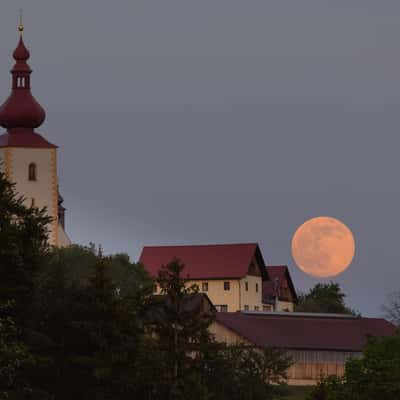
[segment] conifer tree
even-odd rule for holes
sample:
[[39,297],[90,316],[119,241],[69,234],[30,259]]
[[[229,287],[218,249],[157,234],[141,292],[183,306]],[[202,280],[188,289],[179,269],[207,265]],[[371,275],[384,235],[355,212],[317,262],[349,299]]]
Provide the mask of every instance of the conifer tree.
[[31,363],[32,359],[25,344],[26,338],[29,334],[30,307],[33,295],[34,276],[38,269],[43,255],[47,249],[47,224],[52,220],[46,216],[46,209],[29,208],[24,205],[24,199],[16,194],[14,185],[7,180],[0,166],[0,303],[0,393],[4,396],[12,396],[30,389],[23,376],[24,367]]

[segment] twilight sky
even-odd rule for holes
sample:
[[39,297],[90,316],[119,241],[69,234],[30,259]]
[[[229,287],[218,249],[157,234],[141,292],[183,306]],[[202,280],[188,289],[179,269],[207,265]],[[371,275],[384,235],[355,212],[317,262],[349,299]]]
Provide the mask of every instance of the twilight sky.
[[86,244],[90,241],[102,244],[106,252],[127,252],[136,260],[143,245],[258,242],[268,264],[288,264],[297,289],[304,290],[318,282],[296,268],[290,254],[290,240],[296,228],[308,218],[326,214],[344,221],[355,234],[356,256],[350,268],[336,279],[348,295],[348,304],[367,315],[378,315],[388,293],[400,288],[399,247],[400,205],[400,2],[391,0],[112,0],[2,0],[0,31],[0,98],[5,99],[9,95],[11,54],[16,45],[18,7],[23,6],[26,30],[25,41],[31,52],[33,94],[47,110],[47,119],[40,132],[59,147],[59,173],[61,188],[68,209],[67,229],[74,242]]

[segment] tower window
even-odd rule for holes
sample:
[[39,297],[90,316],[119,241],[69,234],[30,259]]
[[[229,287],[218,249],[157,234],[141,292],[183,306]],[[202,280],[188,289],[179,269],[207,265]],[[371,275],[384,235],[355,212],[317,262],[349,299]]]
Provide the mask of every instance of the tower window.
[[229,291],[230,289],[230,282],[228,281],[229,282],[224,282],[224,289],[225,291]]
[[37,169],[36,164],[32,163],[30,165],[29,163],[28,173],[28,177],[29,181],[36,181],[37,179]]
[[24,87],[25,87],[25,78],[23,77],[17,77],[17,87],[21,88]]

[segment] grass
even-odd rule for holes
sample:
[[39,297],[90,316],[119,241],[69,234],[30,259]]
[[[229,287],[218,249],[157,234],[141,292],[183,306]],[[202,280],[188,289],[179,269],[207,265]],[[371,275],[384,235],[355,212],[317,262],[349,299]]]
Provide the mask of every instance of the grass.
[[288,395],[283,399],[288,400],[306,400],[308,395],[311,391],[313,388],[313,386],[289,386],[289,391]]

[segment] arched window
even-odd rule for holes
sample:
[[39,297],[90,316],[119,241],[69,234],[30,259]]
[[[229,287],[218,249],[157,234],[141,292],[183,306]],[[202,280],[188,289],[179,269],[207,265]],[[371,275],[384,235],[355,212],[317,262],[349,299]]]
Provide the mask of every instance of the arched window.
[[37,171],[36,164],[34,163],[30,163],[29,166],[28,177],[29,181],[36,181],[37,179]]

